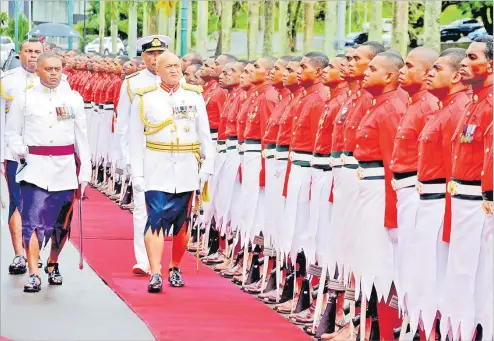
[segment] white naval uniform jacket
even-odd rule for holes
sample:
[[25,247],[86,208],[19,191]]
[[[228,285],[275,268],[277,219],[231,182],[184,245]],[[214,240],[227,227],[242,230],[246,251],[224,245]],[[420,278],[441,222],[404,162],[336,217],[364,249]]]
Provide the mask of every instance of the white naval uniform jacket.
[[120,156],[116,159],[123,159],[126,164],[130,164],[128,133],[131,105],[135,95],[135,90],[160,83],[160,77],[151,73],[147,68],[126,77],[121,86],[117,111],[117,121],[115,127],[115,135],[117,139],[117,143],[115,145],[118,151],[114,154]]
[[[17,93],[23,92],[27,87],[28,85],[32,84],[37,76],[35,73],[31,73],[27,71],[21,66],[20,66],[1,74],[0,83],[0,115],[3,117],[8,117],[11,104]],[[14,161],[14,158],[9,149],[5,145],[4,134],[6,129],[1,129],[0,132],[1,136],[0,153],[0,160],[2,161],[5,159]],[[5,128],[5,126],[1,126],[0,128]],[[0,123],[2,123],[1,118]]]
[[[80,158],[81,164],[79,179],[77,178],[75,160],[73,155],[55,156],[31,155],[27,153],[26,158],[27,165],[21,170],[19,165],[16,182],[25,181],[49,191],[56,191],[76,189],[79,183],[84,181],[89,182],[91,175],[91,169],[89,145],[87,136],[86,119],[82,97],[77,92],[67,89],[63,84],[55,89],[45,88],[41,83],[37,83],[31,88],[17,96],[13,101],[6,125],[5,139],[8,147],[15,151],[25,149],[29,146],[64,146],[74,144],[76,152]],[[59,119],[57,115],[57,108],[63,107],[68,114],[64,119]]]
[[[132,104],[129,131],[131,169],[133,178],[144,177],[146,191],[153,190],[171,193],[182,193],[199,189],[199,168],[197,159],[193,153],[173,153],[151,150],[144,147],[146,140],[167,143],[176,143],[183,144],[200,142],[202,161],[201,172],[213,174],[215,152],[211,137],[205,103],[201,94],[181,87],[171,95],[159,86],[155,89],[141,96],[137,95]],[[140,103],[141,99],[146,120],[153,124],[159,123],[173,117],[175,125],[168,126],[153,134],[144,135],[145,127],[140,116]],[[173,106],[188,106],[186,118],[173,113]]]

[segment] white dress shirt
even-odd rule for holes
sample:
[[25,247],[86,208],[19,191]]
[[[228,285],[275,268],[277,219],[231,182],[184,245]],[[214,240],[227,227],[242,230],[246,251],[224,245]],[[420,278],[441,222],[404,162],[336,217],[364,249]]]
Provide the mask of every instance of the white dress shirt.
[[[23,92],[28,86],[33,83],[36,78],[38,78],[36,74],[28,72],[21,66],[20,66],[1,74],[0,82],[0,115],[8,117],[11,104],[17,93]],[[3,129],[1,131],[0,159],[1,161],[5,160],[14,160],[13,156],[8,148],[5,147],[4,134],[5,130]]]
[[[170,193],[181,193],[199,189],[199,168],[197,159],[193,153],[173,153],[151,150],[144,147],[146,141],[181,144],[200,142],[202,161],[201,173],[213,174],[214,168],[214,162],[215,152],[211,137],[205,103],[201,94],[180,87],[172,95],[158,86],[156,89],[141,96],[136,95],[132,104],[131,114],[129,127],[130,155],[132,178],[144,177],[144,186],[146,191],[155,190]],[[141,99],[146,120],[153,124],[159,123],[168,119],[173,118],[175,125],[169,126],[153,134],[144,135],[144,125],[140,116]],[[184,106],[188,107],[186,118],[174,113],[173,107]]]
[[117,159],[123,159],[126,165],[130,164],[129,151],[129,143],[127,134],[129,127],[129,122],[131,106],[136,90],[141,88],[160,83],[160,78],[156,75],[152,73],[147,69],[145,69],[126,77],[121,86],[117,112],[117,122],[115,126],[115,133],[114,135],[117,139],[116,147],[120,150],[114,154],[120,157]]
[[[45,88],[40,82],[18,95],[14,100],[7,118],[5,137],[7,145],[14,154],[26,153],[26,165],[22,170],[19,166],[16,182],[25,181],[49,191],[56,191],[76,189],[79,182],[89,182],[91,175],[91,168],[89,146],[87,135],[86,118],[82,97],[76,92],[69,89],[62,85],[54,89]],[[79,180],[77,177],[74,155],[54,156],[31,155],[26,152],[29,146],[64,146],[75,144],[75,149],[81,161]],[[63,107],[67,115],[63,119],[56,113]]]

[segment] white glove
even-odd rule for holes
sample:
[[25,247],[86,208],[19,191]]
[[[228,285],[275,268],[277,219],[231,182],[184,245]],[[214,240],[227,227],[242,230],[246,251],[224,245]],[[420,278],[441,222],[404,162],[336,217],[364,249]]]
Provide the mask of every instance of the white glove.
[[84,196],[85,190],[88,184],[88,182],[86,181],[82,181],[80,182],[81,190],[81,197]]
[[390,240],[393,244],[396,244],[398,241],[398,229],[396,228],[388,228],[388,236]]
[[21,146],[12,146],[11,149],[12,153],[14,157],[17,162],[20,162],[21,159],[25,159],[28,152],[27,153],[27,148],[23,145]]
[[129,176],[131,175],[131,168],[130,164],[126,164],[126,171]]
[[211,174],[203,172],[200,172],[199,176],[200,178],[200,188],[201,194],[207,181],[209,181]]
[[136,178],[132,178],[132,183],[133,189],[138,192],[142,192],[145,190],[145,186],[144,177],[134,177]]

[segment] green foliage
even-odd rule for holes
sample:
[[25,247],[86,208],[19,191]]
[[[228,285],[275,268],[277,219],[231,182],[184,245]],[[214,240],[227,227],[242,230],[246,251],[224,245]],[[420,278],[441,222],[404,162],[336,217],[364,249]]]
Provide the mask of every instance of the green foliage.
[[[19,36],[19,42],[23,41],[23,40],[27,39],[29,31],[29,23],[27,19],[23,13],[19,13],[18,20]],[[15,37],[15,20],[11,17],[8,21],[7,26],[3,27],[0,28],[0,34],[3,35],[11,37],[14,41]]]

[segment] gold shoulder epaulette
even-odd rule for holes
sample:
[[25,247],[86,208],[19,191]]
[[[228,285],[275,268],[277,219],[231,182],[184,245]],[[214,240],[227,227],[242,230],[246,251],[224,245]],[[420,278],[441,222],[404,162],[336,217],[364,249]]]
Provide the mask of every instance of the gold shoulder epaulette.
[[137,91],[134,93],[140,96],[141,96],[149,92],[151,92],[157,89],[158,87],[158,85],[157,84],[146,87],[135,90]]
[[181,86],[184,90],[188,90],[196,92],[200,94],[203,93],[204,90],[203,90],[202,86],[198,85],[194,85],[186,83],[182,83]]
[[138,71],[125,77],[125,79],[128,79],[133,77],[139,74],[141,71]]

